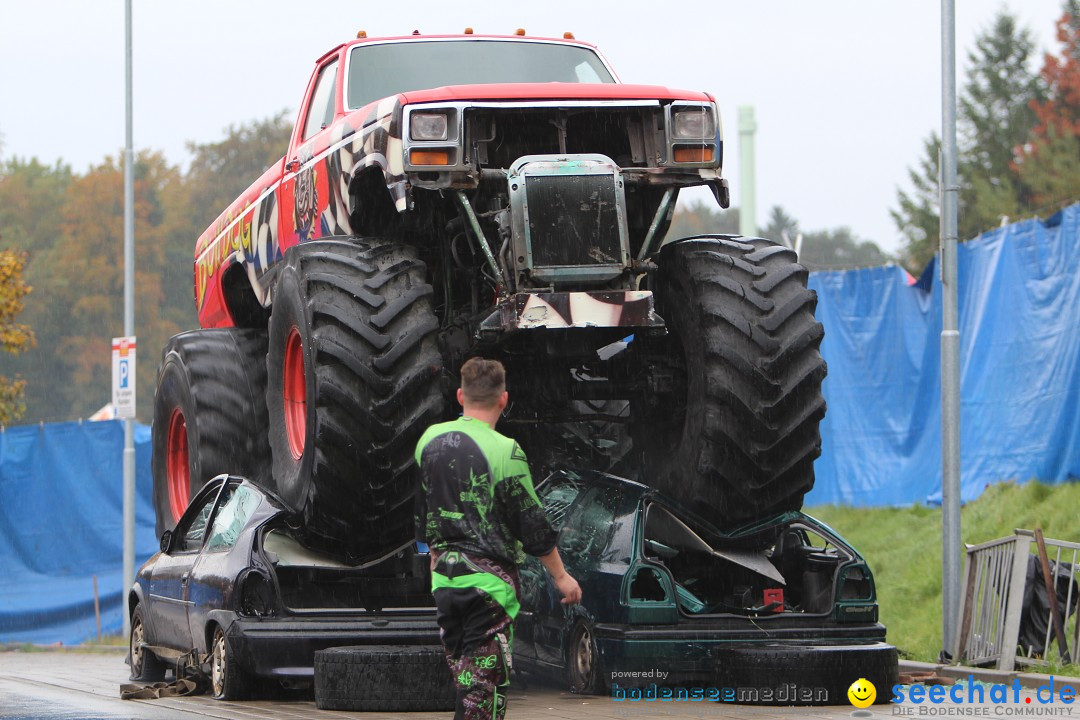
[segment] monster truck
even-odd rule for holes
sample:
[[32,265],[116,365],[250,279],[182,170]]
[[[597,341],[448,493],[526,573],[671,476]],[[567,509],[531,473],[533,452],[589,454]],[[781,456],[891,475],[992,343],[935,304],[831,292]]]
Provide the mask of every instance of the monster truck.
[[193,490],[220,471],[247,475],[276,491],[304,527],[307,543],[343,552],[358,562],[382,558],[409,543],[413,495],[412,451],[425,426],[453,416],[457,368],[471,354],[499,358],[506,364],[512,403],[502,422],[538,466],[574,463],[637,477],[732,526],[780,510],[797,509],[811,486],[824,408],[816,299],[792,250],[761,239],[722,235],[666,238],[680,189],[703,185],[727,208],[720,117],[711,94],[621,83],[597,49],[574,39],[466,34],[369,38],[362,34],[317,59],[286,154],[220,215],[198,240],[194,254],[195,298],[201,329],[174,337],[166,349],[154,404],[154,489],[161,528],[171,527]]

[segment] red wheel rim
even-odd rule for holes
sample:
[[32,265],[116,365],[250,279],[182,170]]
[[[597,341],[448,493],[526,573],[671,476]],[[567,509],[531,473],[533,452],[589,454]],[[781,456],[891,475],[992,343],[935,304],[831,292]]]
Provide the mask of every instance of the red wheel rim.
[[189,449],[185,417],[178,407],[172,413],[168,426],[166,471],[168,487],[168,495],[170,508],[174,522],[179,520],[189,502],[190,488],[190,476]]
[[304,453],[306,438],[306,394],[305,367],[301,337],[298,329],[293,327],[286,342],[284,358],[283,397],[286,433],[291,454],[295,460],[301,459]]

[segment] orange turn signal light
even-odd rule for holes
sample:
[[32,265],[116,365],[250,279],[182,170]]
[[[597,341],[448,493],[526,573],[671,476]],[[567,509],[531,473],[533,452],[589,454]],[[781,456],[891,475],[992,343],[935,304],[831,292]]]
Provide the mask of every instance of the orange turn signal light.
[[436,165],[446,166],[451,164],[450,154],[450,150],[440,149],[429,150],[421,149],[413,149],[410,153],[410,158],[411,164],[421,166],[425,165],[429,166]]
[[676,147],[674,150],[674,161],[680,163],[703,163],[712,162],[714,149],[710,147],[694,146],[696,147]]

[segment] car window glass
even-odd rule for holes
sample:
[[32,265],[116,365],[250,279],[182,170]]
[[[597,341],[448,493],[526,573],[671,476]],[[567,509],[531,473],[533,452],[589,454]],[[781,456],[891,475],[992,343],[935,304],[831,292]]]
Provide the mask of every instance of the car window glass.
[[222,503],[214,518],[211,530],[206,543],[206,549],[210,551],[227,549],[233,547],[245,525],[258,503],[258,495],[247,487],[237,487],[235,491]]
[[187,552],[196,551],[200,549],[217,493],[211,493],[204,500],[202,505],[194,515],[190,517],[190,521],[186,526],[179,528],[177,534],[181,537],[177,548],[177,552]]
[[592,82],[613,84],[615,80],[594,50],[580,45],[542,42],[513,41],[512,42],[473,40],[362,44],[351,48],[346,93],[348,108],[357,109],[377,100],[400,93],[446,86],[503,83]]
[[581,485],[568,479],[545,483],[538,491],[538,496],[544,508],[552,527],[557,531],[562,528],[566,513],[582,489]]
[[337,67],[337,60],[321,69],[315,87],[309,107],[302,140],[308,140],[323,128],[327,127],[333,120],[335,106],[334,99],[334,91],[336,87]]
[[615,487],[592,487],[582,492],[564,519],[564,523],[559,535],[558,546],[561,553],[573,559],[584,560],[600,560],[607,550],[611,535],[614,529],[620,494]]

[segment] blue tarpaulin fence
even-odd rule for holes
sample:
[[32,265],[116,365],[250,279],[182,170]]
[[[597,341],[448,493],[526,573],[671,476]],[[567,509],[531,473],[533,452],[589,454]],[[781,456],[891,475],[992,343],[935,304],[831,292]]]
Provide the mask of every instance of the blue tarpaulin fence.
[[[1073,205],[1045,221],[1029,220],[990,231],[958,247],[961,388],[962,500],[973,500],[990,484],[1006,480],[1058,483],[1080,477],[1080,205]],[[809,285],[819,293],[818,317],[826,329],[821,349],[830,369],[824,389],[828,408],[822,428],[823,450],[816,464],[817,483],[806,504],[891,505],[941,501],[941,402],[940,347],[942,288],[936,262],[914,286],[900,267],[813,274]]]
[[[96,634],[93,587],[97,575],[103,633],[117,633],[122,628],[122,531],[122,455],[124,443],[123,422],[116,420],[96,422],[75,422],[7,428],[0,432],[0,643],[77,643],[93,640]],[[150,434],[147,426],[136,426],[136,562],[141,565],[156,549],[150,458]]]
[[[959,263],[962,360],[962,495],[973,500],[989,483],[1014,479],[1056,483],[1080,476],[1080,204],[1044,222],[1027,221],[996,230],[960,246]],[[823,453],[816,465],[817,485],[807,498],[807,504],[898,505],[931,501],[941,496],[940,373],[941,286],[936,266],[914,286],[900,267],[812,274],[810,284],[819,294],[818,316],[827,330],[821,349],[830,367],[824,390],[829,408],[823,424]],[[122,425],[118,420],[9,428],[0,433],[0,642],[79,643],[94,637],[93,576],[97,574],[104,632],[117,632],[122,624]],[[149,427],[136,429],[137,501],[136,557],[139,564],[155,550]]]

